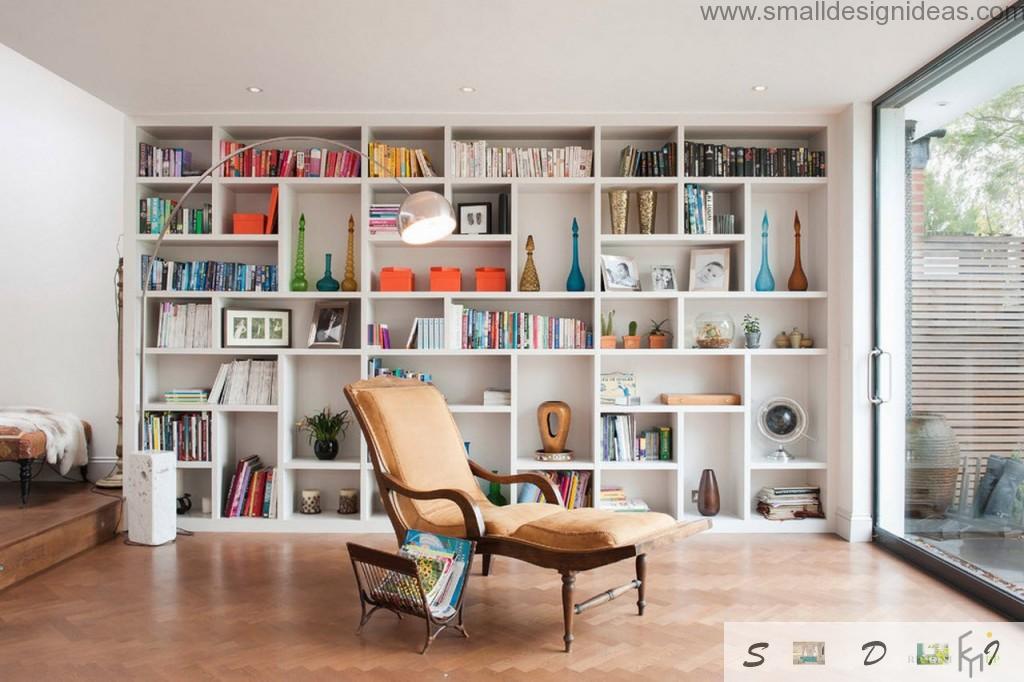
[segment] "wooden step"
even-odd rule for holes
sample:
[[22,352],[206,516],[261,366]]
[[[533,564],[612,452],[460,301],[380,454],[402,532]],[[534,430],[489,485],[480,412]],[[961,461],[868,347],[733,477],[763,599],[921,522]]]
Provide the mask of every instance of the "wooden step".
[[114,537],[120,513],[120,503],[118,490],[112,490],[106,495],[90,492],[91,485],[86,483],[33,483],[27,506],[21,507],[18,483],[0,483],[0,590],[25,579]]

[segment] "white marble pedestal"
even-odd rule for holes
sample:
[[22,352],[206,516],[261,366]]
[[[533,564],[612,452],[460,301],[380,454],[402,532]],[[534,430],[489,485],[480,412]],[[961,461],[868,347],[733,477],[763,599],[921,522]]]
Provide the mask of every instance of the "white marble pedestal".
[[174,540],[176,533],[176,486],[175,453],[168,451],[144,451],[129,454],[125,459],[124,486],[126,500],[125,517],[129,541],[147,545],[160,545]]

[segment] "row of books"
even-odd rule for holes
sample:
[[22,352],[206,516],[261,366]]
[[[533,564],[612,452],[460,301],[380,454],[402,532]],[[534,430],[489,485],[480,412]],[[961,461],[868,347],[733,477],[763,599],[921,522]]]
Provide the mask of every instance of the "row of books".
[[735,216],[731,214],[715,214],[715,192],[696,185],[688,184],[684,187],[685,196],[684,205],[684,230],[686,234],[735,234]]
[[175,404],[204,404],[208,402],[209,395],[209,391],[205,389],[171,389],[163,392],[163,400],[168,403]]
[[[201,260],[197,261],[168,261],[158,258],[149,279],[148,290],[199,291],[278,291],[278,270],[276,265],[263,265]],[[150,266],[150,256],[142,255],[141,262],[140,285],[144,286],[145,279]]]
[[[550,472],[538,472],[550,479],[555,487],[561,494],[564,506],[568,509],[582,508],[590,505],[590,488],[591,472],[587,471],[554,471]],[[520,485],[517,499],[518,503],[528,503],[545,501],[542,492],[536,485],[529,483]]]
[[143,431],[143,450],[167,450],[176,452],[177,461],[196,461],[205,462],[210,461],[210,412],[147,412],[144,420]]
[[468,571],[472,554],[472,544],[466,540],[409,529],[398,554],[416,562],[418,580],[389,570],[384,580],[370,588],[371,596],[376,603],[392,604],[398,607],[408,608],[409,601],[419,604],[422,597],[435,618],[446,618],[452,616],[455,612]]
[[592,333],[587,330],[585,322],[574,318],[556,317],[513,311],[490,311],[468,308],[460,304],[445,303],[445,327],[448,349],[587,349],[592,347]]
[[452,141],[451,146],[453,176],[458,177],[523,177],[528,178],[551,177],[592,177],[593,150],[574,145],[555,148],[529,147],[492,147],[484,140],[470,142]]
[[641,498],[628,498],[624,490],[621,486],[602,486],[599,494],[598,507],[599,509],[622,512],[646,512],[650,510],[649,505]]
[[196,174],[191,171],[192,154],[188,149],[177,147],[160,147],[144,143],[139,143],[138,173],[139,177],[181,177]]
[[379,142],[370,142],[368,146],[368,154],[371,159],[368,163],[369,177],[435,177],[436,173],[431,163],[428,153],[422,148],[413,148],[394,146]]
[[602,460],[607,461],[646,461],[659,460],[668,461],[672,459],[672,427],[663,427],[638,429],[634,414],[607,414],[602,416]]
[[827,175],[826,152],[810,150],[804,147],[787,148],[777,147],[739,147],[720,144],[684,142],[684,168],[687,175],[711,177],[823,177]]
[[628,145],[622,149],[620,155],[619,176],[628,177],[653,177],[676,176],[676,162],[677,146],[674,142],[664,144],[660,150],[648,151],[640,151],[633,145]]
[[[156,197],[140,198],[139,223],[139,234],[159,234],[162,230],[164,224],[177,205],[177,201]],[[200,208],[183,207],[169,228],[168,234],[210,234],[212,230],[212,204],[206,203]]]
[[388,203],[374,203],[370,205],[368,227],[371,235],[379,233],[398,233],[398,220],[400,204]]
[[276,467],[267,467],[262,465],[258,455],[251,455],[238,461],[225,496],[223,514],[224,518],[251,517],[277,518],[277,482]]
[[161,348],[207,348],[211,347],[212,305],[207,303],[186,303],[162,302],[160,308],[157,329],[156,347]]
[[418,317],[414,318],[406,346],[407,349],[441,350],[445,348],[444,318],[434,318]]
[[761,488],[756,498],[756,508],[767,520],[785,520],[809,518],[824,518],[820,497],[820,486],[801,486],[766,486]]
[[[346,150],[336,151],[325,148],[313,148],[305,150],[277,149],[269,148],[257,149],[253,148],[241,153],[225,162],[222,167],[222,176],[227,177],[359,177],[361,172],[360,167],[360,156],[354,152]],[[221,141],[220,148],[222,158],[245,147],[247,143],[227,141]]]
[[389,368],[383,366],[383,360],[380,358],[372,358],[368,360],[368,377],[387,376],[391,376],[414,379],[428,383],[432,382],[432,375],[428,373],[409,370],[401,368]]
[[253,405],[273,405],[277,403],[277,362],[273,360],[235,360],[220,366],[212,388],[209,393],[208,402],[212,404]]
[[371,323],[367,325],[367,345],[373,347],[379,347],[382,349],[391,349],[391,344],[389,328],[387,324],[375,323]]

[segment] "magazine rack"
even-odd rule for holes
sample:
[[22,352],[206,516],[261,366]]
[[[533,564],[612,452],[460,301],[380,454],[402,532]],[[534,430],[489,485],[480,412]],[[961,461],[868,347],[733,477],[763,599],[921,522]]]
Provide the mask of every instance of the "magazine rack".
[[[356,634],[360,634],[372,615],[381,608],[395,613],[400,620],[403,614],[424,618],[426,627],[426,635],[421,654],[425,654],[436,637],[448,626],[459,631],[465,639],[469,637],[463,623],[463,603],[476,546],[472,543],[461,592],[451,614],[447,616],[438,616],[431,611],[418,575],[416,564],[412,559],[352,543],[346,543],[353,566],[360,598],[361,618]],[[415,591],[387,592],[382,588],[387,581],[401,581],[404,577],[417,587]]]

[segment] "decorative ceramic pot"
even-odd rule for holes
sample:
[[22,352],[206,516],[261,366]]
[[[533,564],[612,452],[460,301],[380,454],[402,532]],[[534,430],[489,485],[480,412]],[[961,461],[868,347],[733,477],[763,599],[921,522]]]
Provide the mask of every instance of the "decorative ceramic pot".
[[761,332],[746,332],[745,337],[746,347],[749,349],[755,349],[760,347]]
[[734,338],[735,328],[732,318],[727,313],[715,312],[707,312],[697,316],[695,320],[695,339],[697,347],[705,349],[722,349],[731,347]]
[[801,345],[803,339],[803,335],[799,330],[794,329],[789,335],[790,347],[794,349],[799,349]]
[[623,343],[623,349],[639,349],[641,346],[641,338],[639,335],[631,336],[625,335],[622,337]]
[[669,337],[667,334],[659,335],[652,335],[649,336],[649,347],[653,349],[663,349],[668,348],[669,341]]
[[800,348],[811,348],[814,344],[814,340],[810,337],[805,336],[800,343]]
[[300,513],[305,514],[321,514],[321,504],[320,491],[313,489],[305,489],[301,491],[301,500]]
[[952,503],[961,461],[959,446],[954,433],[942,415],[929,413],[912,413],[906,420],[906,462],[905,485],[906,515],[910,518],[941,518]]
[[339,501],[338,514],[356,514],[359,510],[359,491],[356,489],[339,489]]
[[644,189],[637,191],[639,212],[639,224],[641,234],[653,234],[656,216],[657,196],[653,189]]
[[629,192],[626,190],[619,189],[609,191],[609,203],[612,234],[625,234],[627,228],[628,208]]
[[316,440],[313,447],[315,456],[320,460],[332,460],[336,458],[339,450],[339,445],[337,439],[333,439],[328,441]]
[[773,344],[778,348],[790,348],[790,340],[789,335],[785,332],[780,332],[774,339]]
[[604,349],[615,349],[617,346],[617,336],[600,336],[600,347]]
[[697,503],[699,513],[704,516],[714,516],[718,514],[720,510],[720,495],[716,477],[713,469],[704,469],[701,475],[698,492],[698,499]]

